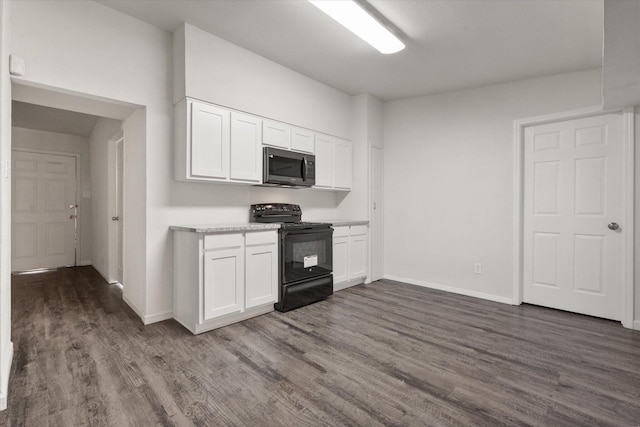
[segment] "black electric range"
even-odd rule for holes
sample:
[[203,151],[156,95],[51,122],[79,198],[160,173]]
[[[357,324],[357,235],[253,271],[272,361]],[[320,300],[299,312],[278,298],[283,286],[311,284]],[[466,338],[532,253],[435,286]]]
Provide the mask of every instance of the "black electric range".
[[302,211],[299,205],[291,204],[274,203],[251,205],[250,214],[250,221],[262,223],[280,223],[279,236],[279,301],[275,305],[276,310],[284,312],[325,299],[333,293],[332,261],[332,235],[333,231],[332,224],[301,221]]

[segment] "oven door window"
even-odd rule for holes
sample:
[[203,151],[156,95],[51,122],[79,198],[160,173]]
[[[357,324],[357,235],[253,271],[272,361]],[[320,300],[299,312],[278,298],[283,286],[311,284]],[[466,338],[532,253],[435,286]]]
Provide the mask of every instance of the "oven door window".
[[332,230],[309,230],[285,232],[283,247],[283,283],[289,283],[305,279],[328,274],[332,272]]

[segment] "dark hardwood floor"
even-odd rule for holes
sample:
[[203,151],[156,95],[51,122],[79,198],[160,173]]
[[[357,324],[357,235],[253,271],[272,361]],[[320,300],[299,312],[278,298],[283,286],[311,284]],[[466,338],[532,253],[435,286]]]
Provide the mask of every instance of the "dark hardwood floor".
[[10,381],[9,408],[0,414],[0,424],[33,426],[222,425],[256,426],[495,425],[606,425],[627,426],[640,424],[640,332],[628,331],[615,322],[526,305],[515,307],[383,280],[341,291],[325,301],[284,314],[275,312],[194,337],[174,320],[144,326],[122,300],[120,288],[106,284],[90,266],[14,277],[12,290],[14,359]]

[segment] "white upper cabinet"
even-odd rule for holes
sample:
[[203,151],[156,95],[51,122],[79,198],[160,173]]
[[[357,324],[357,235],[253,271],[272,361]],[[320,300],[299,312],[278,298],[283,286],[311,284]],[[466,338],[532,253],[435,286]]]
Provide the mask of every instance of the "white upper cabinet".
[[351,190],[352,184],[352,146],[350,141],[340,139],[322,134],[315,134],[315,141],[316,171],[316,182],[315,187],[320,188],[343,190]]
[[185,98],[175,105],[174,178],[179,181],[210,182],[223,182],[255,185],[262,183],[263,167],[263,144],[286,150],[314,154],[316,158],[315,166],[316,182],[314,188],[345,191],[352,190],[352,145],[350,141],[246,113],[233,110],[189,98]]
[[317,134],[315,135],[316,177],[316,182],[314,186],[324,188],[333,188],[333,153],[334,143],[333,138],[327,135]]
[[207,104],[191,102],[190,107],[191,130],[190,139],[190,172],[192,176],[197,177],[225,179],[229,177],[229,151],[230,137],[229,132],[230,114],[228,110]]
[[314,140],[315,135],[314,132],[306,129],[298,128],[292,128],[291,135],[291,149],[297,151],[309,153],[313,154],[315,145]]
[[260,183],[262,172],[262,120],[254,116],[249,115],[236,112],[231,112],[231,119],[230,168],[230,180],[245,181],[253,183]]
[[290,149],[291,145],[291,127],[286,124],[269,120],[263,120],[262,138],[262,144],[286,149]]
[[333,159],[334,179],[333,184],[334,188],[348,190],[350,190],[352,186],[352,146],[350,141],[336,139],[334,142]]

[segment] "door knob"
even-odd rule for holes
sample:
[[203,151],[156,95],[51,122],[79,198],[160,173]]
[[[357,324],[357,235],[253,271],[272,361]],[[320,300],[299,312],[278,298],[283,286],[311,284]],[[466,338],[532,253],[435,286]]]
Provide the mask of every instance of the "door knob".
[[111,218],[113,221],[119,221],[119,217],[117,216],[115,216]]
[[609,229],[614,231],[619,229],[620,228],[619,224],[613,222],[607,225]]

